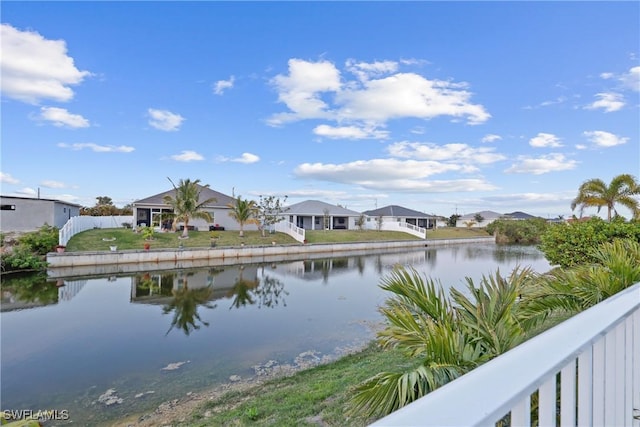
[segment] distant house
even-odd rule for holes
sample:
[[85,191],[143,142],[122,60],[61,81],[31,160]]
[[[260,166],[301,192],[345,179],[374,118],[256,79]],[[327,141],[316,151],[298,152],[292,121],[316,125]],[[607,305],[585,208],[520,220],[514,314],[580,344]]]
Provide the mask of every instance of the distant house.
[[367,228],[374,229],[378,227],[377,218],[379,218],[383,222],[405,222],[423,228],[430,229],[436,227],[436,223],[437,217],[433,215],[429,215],[423,212],[417,211],[404,207],[396,205],[390,205],[384,207],[372,210],[364,211],[363,214],[367,215]]
[[71,217],[79,216],[81,206],[75,204],[53,199],[48,199],[21,197],[5,196],[0,196],[0,230],[3,232],[24,232],[35,231],[46,224],[54,227],[62,228]]
[[[502,218],[504,215],[497,212],[491,211],[482,211],[478,212],[464,215],[459,218],[456,224],[457,227],[467,227],[471,226],[472,228],[485,227],[489,224],[498,219]],[[479,221],[475,218],[479,215],[483,220]]]
[[362,214],[358,212],[320,201],[314,200],[308,200],[288,206],[285,213],[285,219],[299,227],[307,230],[340,229],[357,229],[356,221]]
[[503,219],[522,220],[538,218],[541,218],[520,211],[516,211],[511,213],[506,213],[503,215]]
[[[231,209],[227,205],[234,202],[234,198],[199,184],[200,190],[200,202],[213,197],[216,201],[208,205],[204,205],[204,210],[210,213],[213,219],[210,223],[202,219],[191,219],[189,222],[189,227],[193,226],[195,230],[205,231],[214,226],[224,227],[227,230],[239,230],[239,224],[228,215]],[[164,201],[164,197],[168,195],[175,196],[175,190],[173,188],[164,192],[142,199],[134,201],[132,204],[134,220],[137,226],[151,226],[157,228],[170,228],[172,221],[167,214],[172,214],[173,210]],[[248,226],[244,228],[252,228]]]

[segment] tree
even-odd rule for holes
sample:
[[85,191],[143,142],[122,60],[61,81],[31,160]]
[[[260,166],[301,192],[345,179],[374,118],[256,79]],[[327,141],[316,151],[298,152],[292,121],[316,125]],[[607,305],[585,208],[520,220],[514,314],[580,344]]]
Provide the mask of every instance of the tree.
[[238,196],[233,203],[229,203],[228,206],[231,210],[229,214],[240,226],[240,231],[239,236],[244,238],[244,225],[253,223],[254,224],[259,225],[259,221],[256,217],[259,213],[259,209],[255,201],[246,199],[243,200],[241,196]]
[[184,229],[182,235],[183,238],[188,238],[188,226],[190,219],[195,218],[204,219],[209,222],[213,221],[211,214],[203,208],[217,200],[213,197],[200,201],[202,190],[210,185],[200,185],[200,180],[191,181],[190,179],[181,179],[176,187],[172,180],[168,178],[174,188],[175,192],[173,196],[169,195],[164,196],[163,201],[173,209],[173,214],[172,231],[176,230],[178,222],[184,222]]
[[265,229],[283,220],[282,213],[288,209],[283,206],[286,201],[288,196],[284,196],[282,200],[275,196],[262,196],[261,194],[257,207],[258,222],[262,237],[265,237]]
[[607,220],[611,221],[613,211],[617,215],[615,205],[620,204],[630,209],[636,218],[640,217],[640,202],[634,196],[640,194],[640,185],[634,176],[627,174],[622,174],[614,177],[609,185],[600,179],[596,178],[588,180],[582,183],[578,190],[578,194],[571,204],[571,209],[574,210],[580,206],[580,216],[582,216],[583,210],[588,207],[597,207],[598,213],[602,207],[607,207]]
[[356,226],[361,232],[364,228],[365,223],[366,221],[366,216],[363,214],[362,214],[356,219],[355,224]]
[[481,221],[484,221],[484,218],[480,213],[476,213],[474,216],[475,221],[479,224],[483,222]]
[[447,225],[450,227],[456,227],[457,223],[457,221],[461,216],[457,214],[454,214],[450,216],[447,222]]
[[526,339],[526,325],[519,321],[517,300],[521,290],[534,274],[529,269],[515,270],[506,278],[499,273],[483,278],[478,287],[467,277],[467,288],[464,292],[451,287],[447,299],[441,285],[432,279],[426,281],[414,270],[401,267],[395,269],[382,280],[381,288],[394,294],[380,310],[387,320],[388,327],[377,334],[382,347],[401,349],[413,363],[404,363],[394,371],[381,373],[357,386],[351,405],[352,411],[369,415],[385,415],[418,399],[428,393],[514,347]]
[[323,228],[324,230],[328,230],[330,226],[330,212],[328,208],[324,208],[323,211]]

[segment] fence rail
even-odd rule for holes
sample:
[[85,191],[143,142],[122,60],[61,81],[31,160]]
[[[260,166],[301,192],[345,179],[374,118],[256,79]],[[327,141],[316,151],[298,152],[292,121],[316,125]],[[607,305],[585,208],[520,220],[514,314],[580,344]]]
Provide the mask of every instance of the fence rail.
[[282,232],[287,234],[293,237],[296,241],[300,242],[304,242],[306,238],[306,234],[305,230],[288,221],[281,221],[275,224],[275,230],[278,232]]
[[408,233],[424,239],[426,238],[426,229],[406,222],[388,221],[383,221],[381,224],[381,230],[394,231],[399,231]]
[[532,393],[538,391],[538,407],[535,413],[539,426],[556,426],[558,418],[561,426],[640,426],[640,283],[631,287],[541,334],[376,422],[372,426],[492,426],[509,414],[511,426],[531,426]]
[[83,231],[96,228],[119,228],[123,227],[123,223],[133,224],[133,216],[76,216],[69,219],[65,225],[59,230],[59,244],[65,246],[71,238],[74,235]]

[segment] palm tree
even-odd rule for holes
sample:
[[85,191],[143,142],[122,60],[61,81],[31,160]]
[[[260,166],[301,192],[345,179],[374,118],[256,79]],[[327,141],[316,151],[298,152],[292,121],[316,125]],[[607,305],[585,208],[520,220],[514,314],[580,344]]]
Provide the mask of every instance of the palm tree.
[[197,218],[204,219],[209,222],[213,221],[210,213],[204,210],[205,206],[216,201],[213,197],[201,201],[201,193],[204,188],[209,188],[208,184],[204,186],[200,185],[200,180],[191,181],[190,179],[180,180],[177,187],[170,178],[168,178],[173,186],[175,191],[174,195],[168,195],[164,196],[163,201],[173,209],[173,219],[172,228],[175,232],[178,222],[184,222],[184,229],[182,235],[183,238],[188,238],[188,226],[190,218]]
[[523,290],[522,309],[522,317],[537,325],[541,329],[545,329],[594,305],[599,303],[632,285],[640,281],[640,243],[632,239],[617,239],[611,242],[604,243],[594,250],[593,255],[595,261],[589,264],[585,264],[569,269],[557,269],[548,274],[543,276],[532,286],[526,286]]
[[244,225],[252,223],[254,224],[258,224],[258,220],[256,218],[258,212],[258,208],[255,201],[246,199],[243,200],[241,196],[238,196],[233,203],[229,203],[228,205],[231,209],[229,215],[240,224],[240,231],[239,236],[244,238]]
[[617,215],[615,208],[615,204],[620,204],[630,209],[635,217],[640,217],[639,201],[632,196],[640,194],[640,186],[635,177],[629,174],[622,174],[614,177],[609,185],[600,179],[596,178],[588,180],[582,183],[579,189],[578,194],[571,204],[571,209],[575,210],[576,207],[580,206],[580,216],[586,207],[597,207],[599,212],[602,207],[606,205],[608,212],[607,218],[610,222],[612,215],[612,211]]
[[386,415],[473,369],[496,356],[514,347],[526,339],[526,325],[520,322],[517,309],[517,302],[520,290],[533,275],[529,269],[515,269],[509,277],[502,277],[499,272],[489,277],[483,277],[479,286],[475,286],[472,280],[467,277],[467,291],[463,292],[450,288],[450,299],[445,296],[440,284],[431,279],[425,282],[414,269],[395,268],[382,282],[381,288],[394,294],[381,309],[389,325],[377,335],[383,347],[395,347],[403,350],[414,363],[403,364],[404,371],[386,372],[379,374],[357,386],[351,405],[352,412],[373,415]]

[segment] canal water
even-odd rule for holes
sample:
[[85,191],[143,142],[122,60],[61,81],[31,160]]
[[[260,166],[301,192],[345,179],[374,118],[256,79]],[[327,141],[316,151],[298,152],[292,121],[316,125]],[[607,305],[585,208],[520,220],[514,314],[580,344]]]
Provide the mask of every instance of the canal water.
[[249,379],[276,369],[294,369],[332,360],[361,347],[374,338],[376,327],[382,320],[377,308],[389,297],[379,286],[381,279],[397,265],[410,266],[426,276],[439,280],[443,287],[465,288],[465,276],[477,280],[499,269],[504,276],[517,267],[529,267],[538,272],[548,271],[550,265],[536,248],[524,246],[497,246],[493,244],[461,244],[416,250],[272,263],[162,271],[141,271],[134,274],[61,279],[31,283],[17,283],[7,280],[2,283],[1,344],[1,410],[49,410],[68,411],[70,421],[77,425],[98,425],[107,420],[152,409],[162,402],[233,380]]

